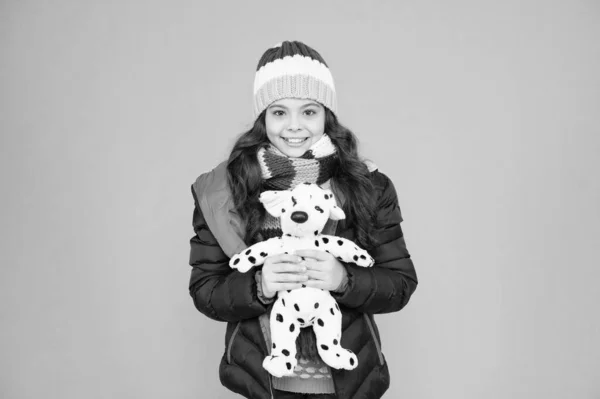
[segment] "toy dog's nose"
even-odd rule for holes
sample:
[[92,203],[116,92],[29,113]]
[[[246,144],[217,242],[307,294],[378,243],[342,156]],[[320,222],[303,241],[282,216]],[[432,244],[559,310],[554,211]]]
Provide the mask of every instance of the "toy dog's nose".
[[292,221],[296,222],[297,223],[302,223],[306,222],[308,218],[308,214],[306,212],[300,211],[296,211],[292,213],[291,216]]

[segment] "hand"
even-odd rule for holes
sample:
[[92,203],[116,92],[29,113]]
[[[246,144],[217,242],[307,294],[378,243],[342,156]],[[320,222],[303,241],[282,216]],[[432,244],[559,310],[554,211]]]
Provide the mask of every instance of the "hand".
[[299,256],[288,254],[280,254],[267,257],[264,262],[262,270],[262,282],[261,280],[263,295],[267,298],[273,298],[278,291],[287,290],[291,290],[299,288],[308,281],[308,277],[305,273],[307,267],[299,263],[303,260]]
[[306,275],[310,278],[305,284],[308,287],[318,288],[332,291],[338,288],[344,277],[347,272],[342,263],[334,256],[327,252],[316,250],[296,250],[295,254],[306,259],[301,264],[306,265],[307,269]]

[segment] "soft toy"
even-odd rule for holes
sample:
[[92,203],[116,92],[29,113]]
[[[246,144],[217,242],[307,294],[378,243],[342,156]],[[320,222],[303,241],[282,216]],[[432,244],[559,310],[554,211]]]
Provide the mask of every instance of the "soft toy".
[[[346,218],[343,210],[337,206],[332,191],[322,189],[317,184],[306,183],[297,185],[292,191],[265,191],[259,197],[268,212],[275,217],[280,217],[283,236],[257,243],[231,258],[229,265],[243,273],[255,266],[262,265],[266,257],[277,254],[290,253],[300,249],[316,249],[328,252],[345,262],[351,262],[364,267],[372,266],[374,262],[372,257],[364,250],[356,246],[352,241],[339,237],[320,234],[328,219],[338,220]],[[299,289],[278,292],[270,317],[272,345],[271,355],[264,359],[263,366],[269,373],[277,377],[292,375],[297,362],[296,355],[296,339],[301,329],[312,325],[316,336],[318,353],[323,361],[332,368],[352,370],[357,366],[357,358],[353,352],[340,346],[342,318],[339,307],[329,291],[303,286]]]

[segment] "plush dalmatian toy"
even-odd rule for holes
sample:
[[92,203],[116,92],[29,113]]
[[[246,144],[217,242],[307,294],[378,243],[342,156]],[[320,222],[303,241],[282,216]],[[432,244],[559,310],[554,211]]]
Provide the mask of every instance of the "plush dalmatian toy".
[[[259,198],[268,212],[275,217],[280,217],[283,236],[270,239],[253,245],[241,253],[232,257],[229,264],[233,268],[245,273],[254,266],[262,265],[267,256],[285,253],[291,253],[300,249],[316,249],[328,252],[345,262],[351,262],[364,267],[371,267],[374,262],[373,258],[364,250],[356,246],[352,241],[339,237],[320,234],[328,219],[339,220],[345,218],[343,210],[338,207],[331,191],[322,189],[317,184],[305,183],[297,186],[291,191],[264,191]],[[352,370],[357,366],[357,358],[353,352],[340,346],[342,318],[339,307],[329,291],[304,286],[292,291],[280,291],[272,309],[270,320],[272,343],[271,355],[265,358],[263,366],[269,373],[277,377],[293,375],[293,371],[297,363],[296,354],[296,339],[301,329],[312,325],[316,336],[318,353],[323,361],[332,368]]]

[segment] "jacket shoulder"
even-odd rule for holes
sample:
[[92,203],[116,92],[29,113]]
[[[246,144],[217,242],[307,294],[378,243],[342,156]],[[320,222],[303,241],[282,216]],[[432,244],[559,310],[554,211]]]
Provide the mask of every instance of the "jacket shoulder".
[[192,185],[192,192],[195,197],[198,213],[202,213],[206,224],[216,239],[225,254],[230,257],[247,247],[243,239],[244,233],[244,229],[240,219],[235,211],[232,197],[228,186],[227,177],[227,162],[224,161],[208,172],[200,175]]
[[[371,177],[376,195],[376,202],[379,208],[386,207],[399,208],[397,191],[391,179],[384,173],[378,169],[371,172]],[[402,221],[402,216],[400,216],[400,221]]]
[[396,193],[395,187],[391,179],[386,174],[382,172],[378,169],[371,172],[371,179],[373,183],[376,192],[380,195],[388,195]]
[[210,171],[204,173],[197,177],[195,181],[192,185],[193,190],[198,197],[205,195],[205,193],[217,192],[221,192],[227,189],[227,161],[223,161]]

